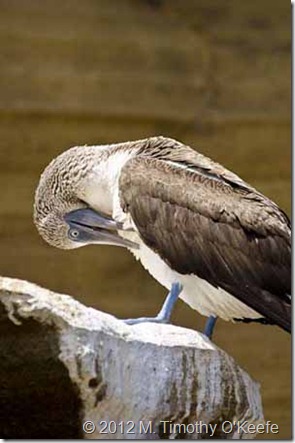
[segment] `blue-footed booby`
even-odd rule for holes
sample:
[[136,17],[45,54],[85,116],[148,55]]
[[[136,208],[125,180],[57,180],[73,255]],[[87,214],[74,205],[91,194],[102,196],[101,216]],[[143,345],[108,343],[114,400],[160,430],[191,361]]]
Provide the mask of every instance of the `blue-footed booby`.
[[170,291],[161,312],[155,319],[142,318],[137,321],[167,321],[178,295],[189,305],[205,316],[210,317],[209,336],[216,316],[226,320],[256,321],[275,324],[290,332],[291,326],[291,228],[287,215],[274,203],[236,175],[193,149],[173,139],[160,136],[136,141],[107,145],[74,147],[62,153],[49,164],[41,176],[35,195],[34,220],[40,234],[50,244],[61,249],[71,249],[90,244],[107,244],[127,247],[157,281]]

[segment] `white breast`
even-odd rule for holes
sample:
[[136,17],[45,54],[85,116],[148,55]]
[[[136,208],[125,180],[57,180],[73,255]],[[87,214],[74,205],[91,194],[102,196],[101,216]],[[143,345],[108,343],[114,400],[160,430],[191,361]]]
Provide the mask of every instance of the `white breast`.
[[259,318],[262,316],[250,308],[222,289],[215,288],[206,281],[194,275],[183,275],[173,270],[152,250],[145,245],[139,237],[137,233],[129,233],[123,233],[124,237],[136,242],[140,244],[140,249],[131,251],[137,259],[141,262],[144,267],[157,281],[169,290],[174,282],[180,282],[183,286],[183,290],[179,297],[188,304],[192,308],[196,310],[203,315],[208,316],[212,315],[217,316],[225,320],[231,320],[235,318]]

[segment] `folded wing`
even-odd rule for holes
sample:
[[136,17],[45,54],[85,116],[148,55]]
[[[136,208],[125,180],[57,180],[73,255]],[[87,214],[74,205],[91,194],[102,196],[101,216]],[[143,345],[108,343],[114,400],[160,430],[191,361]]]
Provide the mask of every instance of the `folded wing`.
[[176,141],[175,147],[152,147],[128,162],[122,169],[119,186],[121,205],[125,212],[129,212],[143,241],[177,272],[184,274],[194,274],[207,281],[213,286],[222,288],[258,312],[269,321],[277,324],[290,332],[291,327],[291,307],[290,303],[291,283],[291,239],[290,224],[288,218],[276,205],[234,174]]

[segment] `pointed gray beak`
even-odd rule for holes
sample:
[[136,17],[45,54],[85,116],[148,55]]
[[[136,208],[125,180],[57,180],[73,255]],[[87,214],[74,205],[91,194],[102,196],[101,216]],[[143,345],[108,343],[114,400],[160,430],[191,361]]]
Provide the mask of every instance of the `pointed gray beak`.
[[122,224],[105,215],[100,214],[92,209],[87,208],[72,211],[66,214],[64,218],[69,227],[68,235],[71,240],[84,243],[94,243],[107,244],[133,248],[139,248],[138,244],[119,236],[117,231],[122,229]]

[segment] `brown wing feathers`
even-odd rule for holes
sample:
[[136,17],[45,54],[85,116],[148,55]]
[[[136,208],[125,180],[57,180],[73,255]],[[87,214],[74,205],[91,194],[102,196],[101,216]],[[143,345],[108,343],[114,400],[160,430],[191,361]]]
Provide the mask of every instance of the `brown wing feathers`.
[[290,302],[287,294],[291,293],[290,230],[286,216],[274,204],[251,188],[245,193],[245,188],[240,189],[236,181],[236,186],[188,171],[182,167],[178,167],[162,159],[144,156],[135,158],[128,162],[123,169],[120,179],[121,201],[122,205],[131,215],[145,243],[158,253],[177,272],[185,274],[195,274],[209,282],[216,287],[221,287],[263,315],[269,320],[276,323],[285,329],[290,331]]

